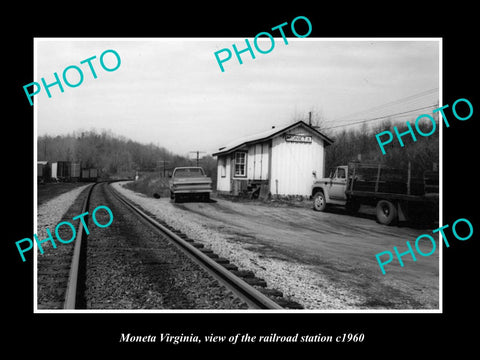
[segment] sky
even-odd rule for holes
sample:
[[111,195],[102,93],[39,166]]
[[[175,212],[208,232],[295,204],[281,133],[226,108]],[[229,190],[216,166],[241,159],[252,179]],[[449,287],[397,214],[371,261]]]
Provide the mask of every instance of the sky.
[[[308,111],[320,114],[326,126],[338,126],[352,121],[377,116],[381,104],[392,104],[381,108],[384,114],[418,108],[438,102],[440,63],[440,45],[438,39],[364,39],[360,41],[348,39],[288,38],[287,46],[281,37],[276,39],[274,49],[267,54],[260,54],[253,45],[253,39],[249,39],[255,55],[255,59],[247,52],[241,54],[243,64],[239,64],[232,49],[232,43],[240,50],[246,47],[244,38],[215,38],[101,39],[97,38],[73,39],[35,38],[36,49],[34,81],[40,82],[43,77],[47,84],[54,82],[54,71],[62,79],[63,70],[70,65],[78,66],[83,71],[83,82],[77,87],[67,87],[63,81],[64,93],[56,86],[49,87],[52,97],[48,98],[44,88],[34,97],[36,117],[37,135],[61,135],[83,130],[109,130],[115,134],[146,144],[151,143],[164,147],[177,154],[188,155],[190,151],[201,151],[210,154],[238,138],[289,124],[298,118],[308,120]],[[99,58],[102,53],[110,49],[116,50],[122,61],[117,70],[108,72],[101,67]],[[233,54],[230,60],[223,63],[225,71],[221,71],[213,53],[227,47]],[[106,67],[115,67],[116,60],[112,53],[106,53],[104,59]],[[68,70],[67,77],[72,84],[80,81],[75,70]],[[79,63],[93,56],[97,57],[91,61],[97,75],[94,79],[87,63]],[[264,50],[270,48],[270,40],[260,38],[259,47]]]

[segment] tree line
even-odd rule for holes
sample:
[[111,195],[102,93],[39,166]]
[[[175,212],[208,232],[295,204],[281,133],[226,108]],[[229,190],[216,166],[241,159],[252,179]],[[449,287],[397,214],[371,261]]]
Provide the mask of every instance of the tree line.
[[[47,135],[39,136],[37,140],[37,160],[50,162],[62,161],[81,162],[83,168],[96,168],[100,170],[102,177],[115,176],[128,174],[132,175],[136,172],[147,172],[158,171],[160,175],[167,175],[175,166],[196,166],[196,160],[176,154],[161,146],[151,144],[143,144],[114,134],[108,130],[99,131],[91,130],[88,131],[77,131],[70,134],[53,136]],[[199,165],[204,167],[209,175],[216,174],[216,162],[210,155],[201,159]]]
[[[327,130],[321,131],[334,140],[334,143],[326,148],[326,175],[328,175],[329,170],[339,165],[344,165],[351,161],[371,162],[384,164],[389,167],[406,169],[409,162],[413,172],[419,174],[425,171],[438,171],[439,157],[439,132],[437,123],[437,130],[431,135],[425,138],[417,134],[414,142],[409,133],[401,137],[405,145],[401,147],[394,132],[394,126],[396,126],[400,134],[408,130],[406,123],[396,122],[395,123],[390,120],[386,120],[370,128],[365,123],[359,128],[346,128],[334,134],[329,134]],[[394,137],[392,143],[385,146],[386,155],[383,155],[376,139],[375,135],[384,131],[390,131]],[[432,124],[421,126],[422,132],[427,133],[432,129]]]
[[[292,123],[302,120],[333,140],[333,144],[326,147],[325,166],[325,175],[328,176],[331,170],[340,165],[346,165],[350,162],[356,161],[374,163],[380,163],[392,168],[407,169],[409,163],[414,174],[421,175],[426,171],[438,171],[439,159],[439,131],[438,116],[434,115],[436,123],[436,129],[431,136],[420,136],[415,130],[416,141],[414,141],[409,133],[401,137],[404,147],[400,146],[394,131],[395,126],[400,134],[408,130],[406,121],[394,121],[388,118],[373,125],[368,125],[366,120],[361,126],[346,126],[337,131],[332,130],[321,110],[312,108],[307,116],[303,113],[295,113],[292,117]],[[393,141],[384,147],[387,153],[383,156],[375,135],[384,131],[390,131],[393,135]],[[418,124],[424,134],[430,133],[434,125],[426,121]],[[409,121],[413,129],[416,118],[410,118]]]

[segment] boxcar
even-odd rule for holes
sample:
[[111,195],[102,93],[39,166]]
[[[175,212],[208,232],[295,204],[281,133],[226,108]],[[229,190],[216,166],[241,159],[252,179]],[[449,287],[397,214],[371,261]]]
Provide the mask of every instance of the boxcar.
[[90,171],[90,179],[92,179],[92,181],[96,181],[98,177],[98,172],[96,168],[91,168]]
[[47,161],[37,161],[37,179],[39,183],[42,183],[50,181],[50,172],[51,174],[50,167],[50,163],[49,165]]
[[71,163],[70,178],[74,181],[79,181],[81,176],[81,164],[79,163]]
[[82,169],[82,171],[81,176],[83,181],[88,181],[89,179],[89,173],[90,173],[89,169]]
[[94,182],[97,181],[98,173],[97,169],[95,168],[91,168],[87,169],[82,169],[81,175],[82,181],[90,181]]
[[59,161],[52,163],[51,170],[51,175],[52,179],[55,179],[60,181],[64,181],[69,179],[70,177],[70,173],[71,167],[70,162],[66,161]]

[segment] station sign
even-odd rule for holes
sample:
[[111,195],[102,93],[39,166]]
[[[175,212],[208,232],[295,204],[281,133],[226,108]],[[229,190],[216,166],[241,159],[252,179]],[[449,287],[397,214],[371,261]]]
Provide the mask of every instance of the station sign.
[[285,141],[289,142],[306,143],[312,143],[312,136],[308,135],[296,134],[286,134],[285,137]]

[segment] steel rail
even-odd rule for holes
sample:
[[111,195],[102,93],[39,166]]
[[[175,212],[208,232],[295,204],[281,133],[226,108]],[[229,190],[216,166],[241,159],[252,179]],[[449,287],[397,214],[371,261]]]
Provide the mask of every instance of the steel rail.
[[283,309],[281,306],[241,279],[216,262],[192,245],[164,226],[134,205],[122,195],[118,193],[115,189],[109,187],[113,195],[120,201],[135,212],[141,217],[163,233],[192,257],[204,268],[208,269],[211,274],[236,294],[246,301],[250,305],[260,309]]
[[[67,285],[64,304],[64,309],[75,309],[77,304],[77,292],[79,277],[79,271],[81,252],[83,233],[83,229],[82,222],[79,223],[75,240],[74,252],[73,253]],[[89,207],[91,193],[96,184],[92,184],[89,189],[86,198],[84,201],[81,213],[87,212]]]

